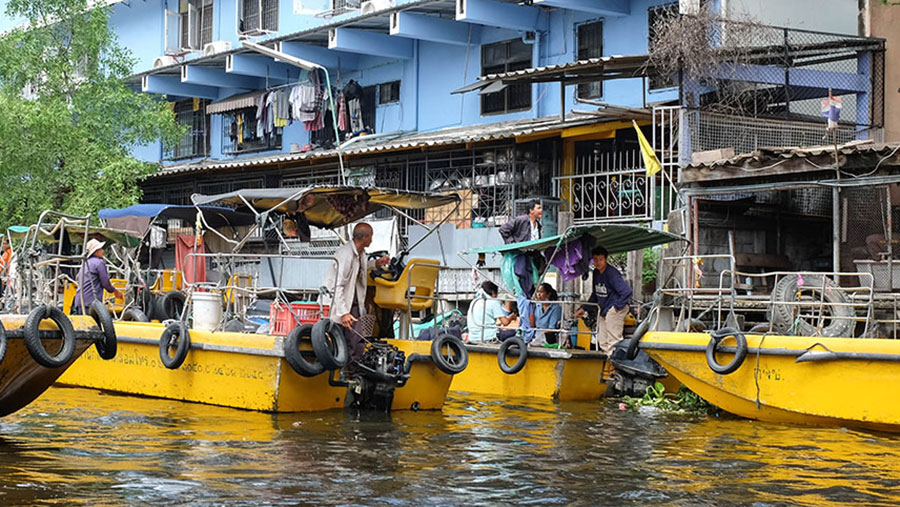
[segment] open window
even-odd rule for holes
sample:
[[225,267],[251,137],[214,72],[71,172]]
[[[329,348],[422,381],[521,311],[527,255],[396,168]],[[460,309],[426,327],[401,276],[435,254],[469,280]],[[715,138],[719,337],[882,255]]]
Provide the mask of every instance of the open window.
[[165,49],[167,53],[180,53],[202,49],[205,44],[212,42],[213,38],[213,0],[180,0],[178,12],[165,11]]
[[237,0],[238,4],[238,34],[252,36],[278,31],[279,0]]
[[[602,34],[603,22],[600,20],[592,22],[581,24],[577,26],[577,60],[584,60],[594,58],[601,58],[603,55],[603,41]],[[601,99],[603,94],[602,81],[594,81],[596,82],[580,83],[577,88],[577,97],[583,99]]]
[[[502,73],[526,69],[532,66],[532,47],[524,42],[520,38],[482,46],[482,76],[497,73]],[[505,86],[493,93],[484,93],[489,87],[482,91],[481,100],[481,114],[506,113],[531,109],[531,94],[532,88],[530,83]]]

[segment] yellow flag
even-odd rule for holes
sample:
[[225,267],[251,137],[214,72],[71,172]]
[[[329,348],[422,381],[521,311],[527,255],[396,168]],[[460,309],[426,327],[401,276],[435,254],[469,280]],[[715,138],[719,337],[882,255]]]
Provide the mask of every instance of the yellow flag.
[[633,124],[636,131],[641,150],[642,157],[646,168],[646,173],[647,177],[651,177],[661,170],[661,165],[656,156],[655,151],[638,126],[636,122],[633,119]]

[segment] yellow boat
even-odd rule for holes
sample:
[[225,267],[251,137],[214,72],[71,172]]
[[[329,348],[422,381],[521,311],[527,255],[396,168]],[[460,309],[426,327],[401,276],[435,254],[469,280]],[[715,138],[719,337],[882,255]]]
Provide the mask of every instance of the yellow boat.
[[[468,344],[469,364],[465,371],[454,376],[451,392],[508,397],[529,397],[557,400],[596,400],[604,396],[614,368],[606,354],[590,350],[591,335],[595,332],[578,319],[576,337],[581,349],[558,349],[552,348]],[[476,254],[483,260],[486,255],[518,255],[524,253],[535,253],[552,258],[571,243],[589,239],[593,244],[602,245],[612,254],[630,251],[683,240],[680,236],[643,227],[611,224],[607,225],[571,226],[559,235],[518,243],[469,250],[459,255]],[[519,367],[510,364],[513,358],[505,351],[519,349],[517,361],[522,363]],[[569,325],[562,323],[561,329],[544,331],[556,331],[561,337],[569,333]],[[575,307],[574,301],[560,303]],[[631,317],[627,325],[633,325],[635,320]],[[506,363],[505,372],[500,363]],[[547,274],[546,269],[541,279]]]
[[[711,340],[710,334],[694,333],[648,332],[640,342],[640,348],[645,351],[687,387],[709,402],[726,411],[739,416],[769,422],[866,427],[879,430],[900,431],[900,408],[886,397],[894,380],[900,377],[900,341],[881,339],[808,337],[746,334],[746,354],[740,365],[730,374],[717,374],[709,367],[706,350]],[[714,353],[717,363],[724,364],[734,361],[736,347],[721,347],[723,353]],[[726,344],[735,343],[727,338]]]
[[[159,340],[165,326],[159,323],[117,322],[118,354],[113,361],[104,361],[91,349],[59,378],[58,384],[98,389],[122,393],[194,402],[266,412],[294,412],[328,410],[346,406],[347,386],[330,385],[328,373],[307,378],[297,374],[286,361],[284,355],[284,337],[265,335],[214,331],[190,330],[190,349],[183,364],[178,369],[168,369],[161,363]],[[442,409],[452,377],[437,369],[430,361],[412,363],[409,382],[395,390],[391,408],[396,410],[413,409]],[[410,356],[414,353],[429,355],[431,343],[405,340],[386,340]]]
[[557,400],[595,400],[604,396],[607,386],[604,374],[607,364],[606,355],[600,352],[570,349],[558,349],[530,348],[524,368],[515,374],[504,374],[498,366],[499,345],[466,345],[469,352],[469,363],[465,371],[454,376],[451,391],[463,394],[487,395],[511,398],[528,397]]
[[[226,274],[219,284],[191,283],[185,278],[186,294],[177,293],[185,307],[156,304],[154,313],[148,307],[140,316],[154,315],[165,322],[115,322],[120,351],[114,361],[103,362],[91,352],[59,379],[59,384],[268,412],[291,412],[329,410],[347,406],[383,410],[441,410],[453,375],[466,367],[466,350],[460,340],[411,341],[373,333],[362,357],[348,362],[347,348],[339,326],[321,314],[322,308],[309,309],[286,298],[290,291],[275,274],[272,263],[300,262],[287,269],[307,269],[305,261],[336,261],[332,258],[276,254],[221,253],[191,254],[185,262],[216,263]],[[290,216],[316,227],[334,228],[353,223],[381,209],[445,207],[459,202],[459,196],[352,187],[313,187],[305,189],[250,189],[217,196],[197,196],[198,206],[140,205],[120,210],[101,210],[100,217],[144,217],[145,232],[152,220],[165,219],[165,213],[196,217],[197,228],[216,229],[215,219],[225,229],[233,229],[235,224],[258,224]],[[382,278],[373,276],[369,286],[374,289],[368,314],[379,315],[382,310],[397,311],[408,324],[410,310],[422,311],[433,305],[439,262],[412,258],[404,265],[396,258]],[[249,295],[274,297],[273,307],[285,315],[271,320],[269,331],[287,335],[227,331],[229,323],[245,327],[238,300]],[[254,286],[241,285],[239,273],[227,267],[255,265],[269,267],[272,283],[262,287],[259,274],[253,275]],[[234,240],[217,231],[217,235],[241,248],[253,230]],[[242,209],[207,206],[212,203],[236,206]]]
[[41,333],[40,341],[44,350],[57,360],[58,366],[48,366],[39,363],[26,345],[25,328],[28,315],[1,315],[0,320],[5,330],[0,341],[0,417],[14,413],[38,398],[43,393],[94,344],[100,329],[91,317],[80,316],[72,317],[70,321],[74,331],[73,345],[70,353],[65,352],[60,340],[59,328],[50,320],[42,320],[37,327]]

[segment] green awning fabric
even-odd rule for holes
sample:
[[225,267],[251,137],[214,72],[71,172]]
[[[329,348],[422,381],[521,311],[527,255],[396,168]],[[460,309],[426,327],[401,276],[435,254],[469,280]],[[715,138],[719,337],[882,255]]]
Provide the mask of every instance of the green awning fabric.
[[[43,228],[39,234],[37,240],[44,243],[53,243],[57,241],[57,233],[61,227],[65,227],[67,233],[70,241],[74,244],[83,244],[85,228],[83,224],[61,221],[53,227],[49,229]],[[94,226],[89,226],[88,235],[100,235],[107,241],[130,248],[140,246],[141,238],[132,235],[124,231],[104,227]],[[15,240],[23,240],[31,229],[37,226],[12,226],[8,228],[10,239]]]
[[563,234],[540,239],[504,245],[467,250],[463,254],[504,253],[520,251],[541,251],[554,248],[559,244],[563,244],[586,235],[594,236],[597,245],[602,245],[612,254],[637,250],[677,241],[688,241],[684,237],[674,234],[644,227],[629,225],[590,225],[572,227]]

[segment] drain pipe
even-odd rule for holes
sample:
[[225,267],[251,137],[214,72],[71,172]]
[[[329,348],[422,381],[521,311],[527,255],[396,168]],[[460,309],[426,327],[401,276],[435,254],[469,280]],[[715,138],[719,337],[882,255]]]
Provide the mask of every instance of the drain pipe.
[[[540,67],[540,51],[541,35],[540,31],[536,30],[534,31],[523,34],[521,38],[522,42],[533,46],[532,53],[532,61],[535,62],[534,67]],[[532,88],[532,102],[534,106],[534,118],[540,117],[540,105],[539,100],[541,96],[537,89],[542,85],[539,82],[538,86]],[[534,33],[534,38],[528,38],[528,33]]]
[[337,153],[339,161],[341,184],[346,184],[345,175],[345,171],[342,154],[342,147],[340,143],[340,136],[338,128],[337,111],[332,92],[330,78],[328,70],[322,65],[299,58],[290,55],[256,43],[244,41],[241,46],[252,50],[263,55],[271,57],[277,61],[281,61],[308,71],[320,69],[324,72],[326,78],[327,96],[331,106],[331,112],[336,139]]

